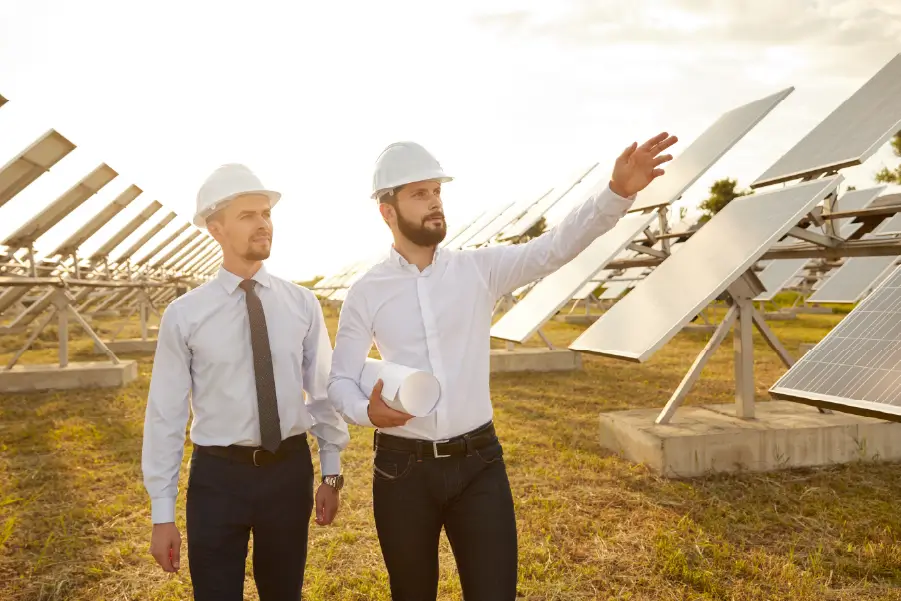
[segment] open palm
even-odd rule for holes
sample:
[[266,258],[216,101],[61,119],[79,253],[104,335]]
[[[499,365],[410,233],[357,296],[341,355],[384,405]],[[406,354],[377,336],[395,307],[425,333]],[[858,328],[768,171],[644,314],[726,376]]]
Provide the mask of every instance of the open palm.
[[654,179],[664,174],[664,170],[659,167],[664,163],[673,159],[671,154],[664,155],[660,154],[679,140],[675,137],[663,132],[648,140],[640,146],[635,143],[625,149],[616,161],[611,180],[611,189],[618,194],[625,197],[632,196],[647,187]]

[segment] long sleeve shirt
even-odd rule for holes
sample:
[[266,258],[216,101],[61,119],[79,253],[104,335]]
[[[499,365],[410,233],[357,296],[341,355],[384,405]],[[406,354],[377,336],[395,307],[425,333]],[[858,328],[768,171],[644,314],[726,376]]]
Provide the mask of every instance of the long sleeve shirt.
[[527,243],[465,250],[436,249],[433,261],[423,270],[409,263],[392,248],[387,259],[373,267],[349,289],[341,310],[329,382],[329,395],[348,420],[359,425],[373,426],[368,417],[368,396],[360,389],[360,374],[374,342],[383,360],[432,373],[441,386],[440,400],[432,414],[411,419],[404,426],[382,429],[386,434],[434,441],[443,440],[471,431],[493,419],[489,388],[490,356],[490,329],[493,309],[498,299],[530,282],[546,276],[572,260],[596,238],[611,229],[628,210],[635,198],[622,198],[605,185],[596,190],[555,227]]
[[[161,319],[145,417],[142,462],[145,487],[150,497],[153,524],[174,521],[179,476],[189,413],[194,413],[189,435],[194,444],[223,446],[234,445],[257,446],[261,445],[249,320],[244,291],[238,287],[242,278],[221,268],[216,278],[178,298],[167,307]],[[282,439],[309,431],[317,438],[323,475],[340,473],[340,452],[349,442],[348,426],[328,399],[327,382],[332,350],[321,307],[311,291],[271,275],[263,267],[252,277],[266,317],[273,367]]]

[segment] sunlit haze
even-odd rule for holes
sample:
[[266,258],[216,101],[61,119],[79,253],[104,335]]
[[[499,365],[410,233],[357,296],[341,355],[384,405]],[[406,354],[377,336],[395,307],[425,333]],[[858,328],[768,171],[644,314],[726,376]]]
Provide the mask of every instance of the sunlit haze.
[[[4,163],[47,129],[55,128],[79,147],[0,210],[0,239],[103,161],[120,175],[38,242],[38,251],[47,251],[125,188],[136,183],[145,192],[102,231],[114,231],[156,198],[165,206],[135,237],[172,209],[180,216],[159,238],[192,218],[197,188],[214,168],[226,162],[244,162],[284,198],[273,213],[275,227],[270,270],[292,280],[331,274],[345,264],[388,248],[390,236],[370,196],[372,166],[381,149],[396,140],[413,139],[428,148],[456,180],[443,186],[445,210],[451,232],[488,207],[539,195],[582,167],[598,160],[606,173],[624,147],[665,130],[679,136],[676,155],[725,111],[793,85],[796,90],[700,180],[677,205],[695,208],[715,178],[735,177],[743,189],[901,50],[901,3],[896,0],[784,0],[536,1],[377,2],[173,1],[142,2],[30,0],[0,3],[0,94],[11,101],[0,109],[0,162]],[[842,173],[857,187],[872,185],[875,171],[898,163],[887,145],[865,164]]]

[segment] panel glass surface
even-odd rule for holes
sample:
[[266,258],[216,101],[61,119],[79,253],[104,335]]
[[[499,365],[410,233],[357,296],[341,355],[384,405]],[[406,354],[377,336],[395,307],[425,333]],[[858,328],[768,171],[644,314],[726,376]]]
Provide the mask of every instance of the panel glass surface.
[[739,198],[731,202],[685,242],[680,250],[659,265],[625,297],[617,303],[570,345],[570,349],[644,362],[677,333],[686,324],[746,271],[779,239],[842,181],[841,175],[763,193]]
[[490,332],[492,337],[518,342],[524,342],[552,317],[571,299],[573,294],[600,271],[657,217],[655,213],[626,215],[610,230],[598,238],[575,258],[558,270],[542,279],[534,288],[493,326]]
[[828,333],[823,340],[799,359],[769,390],[774,398],[796,401],[846,412],[883,417],[895,421],[901,421],[901,267],[897,267],[887,279]]
[[445,245],[445,248],[454,249],[459,249],[463,247],[489,223],[509,208],[513,203],[507,202],[499,206],[489,209],[473,222],[456,237],[453,243]]
[[738,107],[723,114],[705,131],[668,164],[664,165],[665,175],[652,182],[646,189],[639,193],[631,210],[636,211],[666,205],[675,201],[717,161],[740,140],[777,105],[792,92],[794,88],[788,88],[779,92]]
[[752,188],[783,182],[864,162],[901,129],[901,54],[898,54],[852,95],[848,98],[751,184]]

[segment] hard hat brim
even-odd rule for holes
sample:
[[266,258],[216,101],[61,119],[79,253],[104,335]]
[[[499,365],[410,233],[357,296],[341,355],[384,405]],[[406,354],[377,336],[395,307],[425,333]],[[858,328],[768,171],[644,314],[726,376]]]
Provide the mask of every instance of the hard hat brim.
[[270,201],[270,209],[275,207],[275,206],[281,198],[281,193],[273,190],[260,189],[258,190],[249,190],[241,191],[225,197],[219,200],[213,205],[201,213],[194,214],[193,223],[197,228],[206,229],[206,219],[213,213],[223,208],[231,201],[241,196],[252,194],[261,194],[267,196]]
[[412,181],[399,181],[389,186],[373,191],[371,198],[378,200],[385,192],[402,186],[420,181],[437,181],[440,183],[447,183],[453,181],[453,177],[445,175],[440,175],[433,177],[425,177]]

